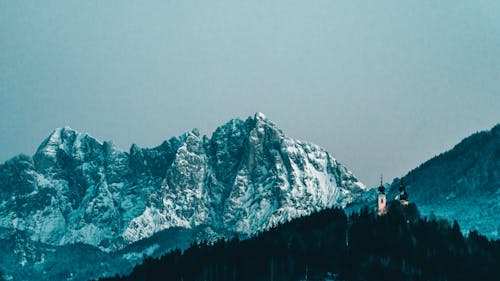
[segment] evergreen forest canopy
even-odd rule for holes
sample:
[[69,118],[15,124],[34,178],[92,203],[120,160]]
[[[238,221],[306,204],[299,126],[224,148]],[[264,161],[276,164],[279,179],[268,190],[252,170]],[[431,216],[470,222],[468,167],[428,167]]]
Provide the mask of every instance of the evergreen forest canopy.
[[403,206],[396,202],[392,202],[386,215],[380,217],[367,208],[348,216],[342,209],[336,208],[324,210],[305,217],[299,218],[261,233],[252,238],[241,241],[236,237],[230,240],[221,240],[214,243],[201,242],[193,245],[184,251],[176,250],[169,253],[160,258],[147,258],[142,265],[137,266],[129,276],[103,278],[99,281],[136,281],[173,280],[194,281],[203,280],[224,281],[267,280],[271,281],[286,280],[389,280],[498,280],[500,273],[500,240],[491,241],[474,230],[464,237],[457,222],[450,225],[447,221],[420,217],[417,208],[414,204]]

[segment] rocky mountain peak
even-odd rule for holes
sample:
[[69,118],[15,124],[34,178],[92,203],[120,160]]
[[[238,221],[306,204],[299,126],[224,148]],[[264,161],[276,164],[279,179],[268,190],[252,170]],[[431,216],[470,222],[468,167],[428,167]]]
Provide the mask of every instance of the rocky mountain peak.
[[66,127],[54,130],[42,143],[32,159],[23,157],[0,166],[0,228],[20,231],[38,243],[56,246],[81,243],[96,247],[105,252],[114,252],[168,229],[206,229],[212,238],[234,233],[245,236],[296,217],[334,206],[345,206],[366,190],[349,170],[338,162],[325,150],[313,144],[289,138],[261,112],[244,120],[234,119],[217,128],[210,137],[203,136],[195,129],[180,136],[171,138],[156,147],[146,149],[133,144],[128,154],[109,142],[102,143],[87,134],[83,134]]
[[62,127],[54,130],[42,143],[37,150],[33,158],[37,168],[42,170],[47,168],[51,168],[55,165],[61,164],[67,160],[72,160],[85,161],[90,158],[94,157],[102,152],[103,143],[85,133],[81,133],[68,127]]
[[267,120],[267,116],[264,113],[260,112],[256,112],[254,115],[254,119],[257,120]]
[[258,133],[262,134],[267,131],[269,134],[270,132],[273,137],[284,137],[283,133],[279,127],[264,114],[260,112],[255,113],[255,114],[253,118],[248,118],[252,121],[253,125],[253,128],[257,129]]

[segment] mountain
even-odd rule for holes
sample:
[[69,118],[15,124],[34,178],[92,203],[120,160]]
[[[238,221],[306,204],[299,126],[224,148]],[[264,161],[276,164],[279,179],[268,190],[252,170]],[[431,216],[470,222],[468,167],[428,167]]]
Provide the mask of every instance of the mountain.
[[395,179],[391,186],[390,198],[395,196],[402,180],[407,187],[411,201],[416,203],[423,214],[440,216],[449,219],[457,219],[465,231],[476,229],[491,238],[500,238],[500,123],[490,130],[476,133],[464,139],[452,149],[429,160],[410,172],[401,179]]
[[[90,256],[87,251],[95,251],[96,261],[107,265],[107,273],[123,271],[123,263],[133,264],[148,248],[147,244],[129,256],[125,251],[132,245],[153,239],[155,235],[173,229],[184,229],[184,235],[193,239],[210,239],[235,234],[245,237],[277,224],[333,206],[345,207],[368,189],[346,168],[326,151],[316,145],[288,138],[274,123],[261,113],[245,120],[235,119],[220,127],[210,137],[201,135],[197,130],[172,138],[153,148],[143,148],[133,145],[127,153],[110,142],[101,142],[86,134],[82,134],[67,127],[56,129],[40,146],[33,157],[20,155],[0,165],[0,229],[1,239],[8,242],[0,254],[4,258],[15,248],[15,256],[0,260],[0,270],[15,280],[43,280],[55,275],[70,280],[81,280],[92,277],[92,264],[79,263],[81,267],[77,269],[59,267],[55,253],[68,252],[68,247],[86,257]],[[31,272],[20,279],[14,279],[19,272]],[[49,256],[54,259],[49,267],[46,261]],[[105,262],[110,256],[115,259],[113,263]],[[164,248],[176,247],[175,243]]]

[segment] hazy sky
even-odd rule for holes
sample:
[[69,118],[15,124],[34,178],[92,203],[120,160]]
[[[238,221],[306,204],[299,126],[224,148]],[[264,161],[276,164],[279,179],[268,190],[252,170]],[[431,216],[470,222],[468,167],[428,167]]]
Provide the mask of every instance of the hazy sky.
[[245,118],[260,110],[292,137],[316,143],[326,148],[368,185],[376,185],[381,172],[389,180],[406,172],[431,157],[450,148],[464,137],[476,131],[488,129],[500,121],[500,1],[433,0],[403,1],[233,1],[136,1],[0,1],[0,162],[20,153],[33,154],[40,143],[54,128],[68,125],[102,140],[112,140],[126,151],[133,142],[143,146],[156,146],[165,139],[195,128],[208,135],[218,126],[235,117]]

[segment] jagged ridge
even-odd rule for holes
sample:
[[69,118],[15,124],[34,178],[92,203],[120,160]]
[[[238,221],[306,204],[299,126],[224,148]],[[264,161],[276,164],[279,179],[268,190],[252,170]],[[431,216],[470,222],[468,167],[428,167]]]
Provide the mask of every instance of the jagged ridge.
[[53,245],[62,245],[78,242],[95,246],[105,251],[113,251],[165,229],[176,227],[192,228],[201,225],[209,225],[217,236],[217,229],[247,235],[280,222],[331,206],[344,206],[366,190],[364,186],[342,165],[323,149],[315,145],[287,138],[279,128],[259,112],[245,121],[234,119],[220,127],[210,137],[202,136],[195,130],[168,140],[154,148],[143,148],[133,145],[129,152],[124,152],[110,142],[101,142],[86,134],[79,133],[69,128],[56,129],[41,145],[33,157],[20,155],[0,166],[0,227],[27,232],[32,240]]

